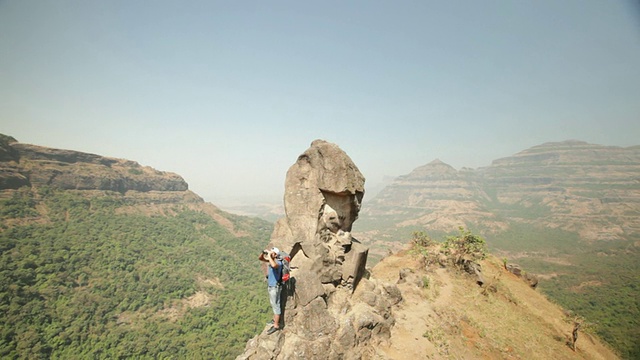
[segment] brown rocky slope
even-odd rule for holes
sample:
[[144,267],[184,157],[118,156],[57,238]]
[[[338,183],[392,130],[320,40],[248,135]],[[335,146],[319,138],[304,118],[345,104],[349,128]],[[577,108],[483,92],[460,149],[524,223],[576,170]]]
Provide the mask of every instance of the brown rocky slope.
[[405,250],[384,259],[374,267],[371,277],[376,281],[396,283],[403,300],[391,309],[396,323],[386,344],[378,349],[376,358],[389,359],[616,359],[617,355],[594,336],[580,333],[575,352],[569,346],[573,324],[567,323],[564,309],[550,302],[522,279],[506,270],[497,258],[491,257],[479,262],[485,282],[480,287],[474,278],[449,263],[444,266],[437,264],[426,265],[410,250]]

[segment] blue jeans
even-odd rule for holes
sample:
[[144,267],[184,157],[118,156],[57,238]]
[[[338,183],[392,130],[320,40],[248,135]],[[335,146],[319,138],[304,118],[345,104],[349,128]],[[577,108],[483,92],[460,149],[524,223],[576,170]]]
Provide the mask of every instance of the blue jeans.
[[281,294],[281,288],[280,284],[275,286],[269,286],[268,289],[269,297],[271,306],[272,306],[273,312],[276,316],[281,314],[281,306],[280,302]]

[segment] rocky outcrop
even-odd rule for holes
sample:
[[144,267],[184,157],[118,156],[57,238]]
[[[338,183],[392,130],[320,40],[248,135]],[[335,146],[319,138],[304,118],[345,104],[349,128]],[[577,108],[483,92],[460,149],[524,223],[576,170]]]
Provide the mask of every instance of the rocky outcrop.
[[389,339],[391,327],[394,323],[391,306],[401,300],[395,285],[383,284],[365,277],[368,248],[352,237],[350,232],[353,222],[357,219],[364,193],[364,178],[353,162],[337,145],[318,139],[297,160],[287,172],[284,200],[286,217],[276,223],[269,246],[276,246],[291,254],[292,278],[284,291],[284,323],[283,330],[270,335],[264,333],[249,341],[245,351],[238,359],[359,359],[373,356],[373,346]]
[[323,284],[332,283],[349,286],[353,286],[362,276],[369,250],[352,237],[350,232],[353,222],[357,219],[364,192],[365,179],[351,159],[336,145],[322,140],[315,140],[309,149],[299,156],[295,164],[288,170],[285,182],[284,206],[286,216],[277,222],[271,240],[272,244],[282,249],[289,249],[292,257],[291,266],[318,274],[317,280]]
[[20,157],[18,151],[13,147],[18,141],[14,138],[0,133],[0,189],[17,189],[24,186],[29,186],[29,180],[20,171],[17,165]]
[[24,186],[32,186],[36,187],[45,186],[65,190],[98,190],[119,192],[124,194],[128,191],[144,192],[157,191],[188,191],[188,186],[184,179],[176,174],[158,171],[152,168],[143,166],[133,161],[112,158],[70,150],[55,149],[32,145],[19,143],[13,138],[3,135],[0,139],[0,190],[9,189],[17,189]]
[[506,270],[527,282],[533,289],[537,288],[539,281],[538,277],[534,274],[528,273],[523,271],[519,265],[515,264],[506,264],[505,267]]

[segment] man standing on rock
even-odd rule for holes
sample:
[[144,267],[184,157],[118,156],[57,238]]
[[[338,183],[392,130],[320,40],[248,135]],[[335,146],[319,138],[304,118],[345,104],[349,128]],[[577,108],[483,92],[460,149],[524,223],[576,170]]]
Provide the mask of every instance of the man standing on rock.
[[271,334],[279,330],[280,330],[281,304],[280,305],[281,291],[281,287],[282,261],[278,259],[279,249],[274,247],[270,250],[265,250],[259,255],[259,260],[269,263],[267,272],[268,292],[271,306],[274,314],[273,319],[270,323],[272,326],[267,332],[267,334]]

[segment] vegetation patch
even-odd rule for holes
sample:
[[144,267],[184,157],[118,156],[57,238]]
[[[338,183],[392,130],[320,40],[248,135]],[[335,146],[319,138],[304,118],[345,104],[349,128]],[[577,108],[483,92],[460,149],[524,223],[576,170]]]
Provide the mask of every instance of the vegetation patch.
[[6,225],[0,237],[0,357],[19,359],[56,358],[200,358],[231,359],[241,352],[247,340],[262,328],[269,309],[258,262],[251,261],[268,240],[272,225],[260,220],[234,217],[232,224],[249,235],[238,238],[204,212],[177,206],[173,216],[149,216],[118,212],[123,198],[109,196],[85,197],[68,192],[48,190],[37,193],[22,189],[12,202],[14,209],[4,217],[33,212],[34,207],[45,209],[36,215],[48,219],[48,223],[30,222]]

